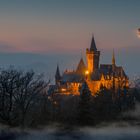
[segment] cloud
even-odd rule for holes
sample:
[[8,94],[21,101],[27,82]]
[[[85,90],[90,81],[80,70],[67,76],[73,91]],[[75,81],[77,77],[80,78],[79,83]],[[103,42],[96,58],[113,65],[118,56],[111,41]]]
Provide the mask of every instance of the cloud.
[[15,46],[5,42],[0,42],[0,52],[17,52],[18,51],[16,47]]
[[66,47],[67,46],[63,46],[62,43],[59,42],[59,41],[51,39],[41,38],[30,38],[26,39],[23,39],[21,43],[20,41],[19,47],[20,46],[22,52],[38,53],[43,53],[41,54],[53,52],[56,53],[56,52],[59,53],[64,51]]
[[1,127],[0,130],[1,128],[0,138],[3,133],[6,136],[15,136],[13,137],[17,140],[44,140],[42,139],[53,140],[57,139],[66,140],[76,140],[74,139],[84,140],[88,139],[89,140],[113,140],[130,140],[134,139],[135,140],[139,140],[140,138],[140,131],[139,127],[133,126],[122,126],[124,127],[117,126],[117,122],[116,124],[114,124],[98,128],[94,127],[88,127],[74,128],[75,129],[70,128],[56,127],[55,125],[49,126],[43,129],[35,130],[28,129],[28,130],[21,131],[21,130],[17,128],[8,129]]

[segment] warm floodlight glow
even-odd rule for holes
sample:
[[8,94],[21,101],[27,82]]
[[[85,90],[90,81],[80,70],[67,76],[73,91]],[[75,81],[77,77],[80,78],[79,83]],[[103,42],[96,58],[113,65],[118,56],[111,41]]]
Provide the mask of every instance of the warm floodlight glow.
[[64,88],[62,88],[61,91],[64,92],[67,90]]
[[89,73],[89,71],[87,69],[85,72],[85,75],[88,75]]

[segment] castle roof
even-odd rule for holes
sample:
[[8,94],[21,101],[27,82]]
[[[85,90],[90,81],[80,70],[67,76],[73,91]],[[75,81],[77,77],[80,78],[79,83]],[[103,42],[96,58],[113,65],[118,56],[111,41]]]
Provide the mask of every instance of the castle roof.
[[101,72],[104,76],[111,75],[113,74],[114,71],[114,75],[116,77],[123,77],[127,78],[127,76],[124,71],[122,67],[120,66],[115,66],[115,68],[113,72],[113,66],[110,64],[101,64],[100,67],[100,74]]
[[96,44],[94,38],[94,36],[92,36],[91,46],[90,47],[90,51],[97,51]]
[[[95,81],[101,80],[102,77],[105,77],[103,78],[107,80],[111,79],[112,75],[113,77],[113,72],[114,74],[114,76],[117,77],[128,78],[123,69],[121,66],[115,66],[114,72],[113,71],[113,65],[111,64],[101,64],[100,67],[101,68],[95,71],[95,72],[91,74],[91,78],[94,82]],[[62,81],[65,83],[66,82],[82,83],[83,82],[85,78],[83,74],[81,73],[82,74],[75,72],[65,72],[62,77]],[[80,61],[81,63],[79,64],[83,63],[81,59]]]
[[84,63],[83,58],[81,58],[76,70],[76,73],[80,74],[84,74],[85,73],[86,67]]
[[100,80],[100,71],[99,70],[95,70],[91,75],[91,79],[95,81]]
[[69,82],[82,83],[84,79],[84,76],[76,73],[74,72],[69,72],[71,73],[67,72],[69,73],[64,73],[62,77],[62,81],[65,82]]
[[104,74],[105,75],[111,74],[112,72],[112,65],[110,64],[101,64],[100,67],[100,72]]

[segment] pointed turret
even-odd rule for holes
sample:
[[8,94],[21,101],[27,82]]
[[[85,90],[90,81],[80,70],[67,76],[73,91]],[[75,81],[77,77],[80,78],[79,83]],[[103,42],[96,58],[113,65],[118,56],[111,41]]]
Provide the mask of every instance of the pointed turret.
[[55,80],[57,86],[60,82],[61,78],[61,77],[59,69],[59,66],[57,64],[56,74],[55,75]]
[[85,73],[86,67],[84,63],[83,58],[81,58],[76,70],[76,73],[80,74],[84,74]]
[[96,44],[94,38],[94,36],[92,36],[91,46],[90,47],[90,51],[97,51]]
[[115,65],[115,57],[114,50],[113,48],[112,60],[112,65],[116,66]]

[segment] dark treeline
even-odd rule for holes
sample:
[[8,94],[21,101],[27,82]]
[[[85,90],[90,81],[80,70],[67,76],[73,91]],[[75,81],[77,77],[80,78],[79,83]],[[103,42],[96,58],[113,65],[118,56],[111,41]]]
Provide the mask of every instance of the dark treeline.
[[51,124],[52,123],[58,123],[66,125],[95,125],[101,122],[106,121],[112,121],[120,117],[121,113],[131,109],[135,109],[135,100],[140,100],[140,93],[138,89],[124,89],[114,93],[113,90],[109,90],[102,86],[96,95],[97,96],[92,96],[86,82],[84,82],[80,90],[80,96],[56,94],[56,93],[48,95],[47,90],[48,92],[49,81],[44,81],[42,75],[36,75],[33,71],[29,71],[25,72],[17,70],[13,68],[11,68],[4,70],[0,69],[0,123],[12,126],[29,127],[34,127]]
[[9,69],[0,71],[0,121],[5,124],[7,124],[13,126],[18,126],[16,125],[24,126],[25,124],[27,125],[32,123],[33,119],[32,120],[33,115],[36,115],[39,110],[38,109],[40,105],[42,102],[41,101],[43,97],[46,93],[46,87],[49,84],[42,80],[42,76],[40,75],[37,76],[33,71],[23,72],[24,71],[19,71],[13,68],[9,68]]

